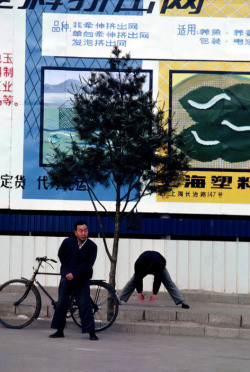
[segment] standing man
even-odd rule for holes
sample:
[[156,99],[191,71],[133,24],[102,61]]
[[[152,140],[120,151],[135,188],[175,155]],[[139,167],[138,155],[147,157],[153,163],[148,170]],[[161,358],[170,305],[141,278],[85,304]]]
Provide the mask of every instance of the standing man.
[[51,325],[51,328],[57,329],[57,331],[49,336],[51,338],[55,338],[64,337],[64,329],[66,322],[66,317],[70,295],[73,294],[79,309],[79,314],[81,319],[82,329],[82,333],[89,333],[90,340],[99,340],[95,333],[94,317],[90,300],[90,291],[89,280],[91,279],[93,272],[92,268],[96,259],[97,253],[97,247],[95,243],[88,238],[88,227],[86,221],[78,221],[74,226],[74,236],[65,239],[62,243],[59,249],[58,254],[61,263],[61,267],[60,271],[61,277],[58,294],[58,299]]
[[153,295],[149,298],[149,302],[155,301],[161,284],[162,283],[170,294],[176,305],[181,304],[183,309],[189,309],[189,305],[185,301],[182,295],[179,290],[175,284],[172,280],[166,268],[166,261],[164,257],[159,253],[155,251],[144,251],[139,257],[136,261],[134,266],[135,272],[132,277],[122,290],[120,294],[120,300],[126,303],[136,288],[138,295],[138,299],[144,302],[145,298],[142,292],[143,290],[143,278],[149,274],[154,275],[153,290]]

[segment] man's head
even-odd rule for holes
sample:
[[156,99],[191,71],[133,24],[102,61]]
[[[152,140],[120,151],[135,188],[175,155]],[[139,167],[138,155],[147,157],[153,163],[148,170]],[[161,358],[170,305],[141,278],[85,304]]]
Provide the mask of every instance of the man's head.
[[77,221],[74,226],[74,232],[77,238],[79,244],[82,244],[88,237],[88,226],[86,221],[79,220],[81,221]]

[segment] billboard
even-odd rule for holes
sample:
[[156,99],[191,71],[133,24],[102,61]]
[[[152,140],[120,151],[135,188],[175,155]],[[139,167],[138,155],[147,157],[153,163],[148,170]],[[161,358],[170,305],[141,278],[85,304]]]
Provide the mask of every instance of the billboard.
[[[1,112],[0,161],[0,208],[39,210],[93,210],[84,184],[69,191],[50,189],[46,169],[53,154],[52,143],[65,147],[74,133],[72,128],[69,86],[79,80],[79,75],[87,77],[91,70],[102,71],[107,65],[107,61],[115,44],[125,53],[131,53],[134,65],[140,65],[147,75],[146,89],[152,88],[154,98],[158,97],[159,103],[170,107],[171,125],[183,136],[184,142],[178,146],[191,154],[191,167],[182,186],[163,197],[156,195],[144,198],[140,204],[139,210],[144,212],[249,215],[250,189],[249,169],[250,161],[250,77],[249,73],[250,27],[248,20],[250,15],[248,0],[164,0],[160,1],[140,0],[67,0],[59,1],[18,0],[14,1],[2,1],[0,5],[0,27],[2,36],[0,46],[0,108]],[[95,192],[110,211],[115,209],[113,192],[99,188]]]

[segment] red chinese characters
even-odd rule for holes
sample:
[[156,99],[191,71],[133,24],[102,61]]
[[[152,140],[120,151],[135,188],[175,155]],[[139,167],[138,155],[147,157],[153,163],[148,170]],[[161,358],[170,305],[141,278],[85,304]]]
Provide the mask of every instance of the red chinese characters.
[[14,73],[13,66],[13,62],[12,53],[6,52],[0,54],[0,106],[10,106],[12,105],[14,101],[13,92],[13,77]]

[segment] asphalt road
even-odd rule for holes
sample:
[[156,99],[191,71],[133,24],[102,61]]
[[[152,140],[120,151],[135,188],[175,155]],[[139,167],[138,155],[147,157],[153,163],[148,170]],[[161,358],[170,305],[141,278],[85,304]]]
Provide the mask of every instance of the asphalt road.
[[100,341],[90,341],[87,334],[81,334],[79,328],[72,324],[67,327],[64,339],[51,339],[47,337],[54,331],[49,329],[49,322],[36,321],[29,327],[19,330],[6,329],[0,325],[0,372],[96,372],[159,372],[164,371],[177,372],[248,372],[250,368],[250,340],[236,339],[208,338],[149,334],[141,333],[120,333],[111,329],[98,334]]

